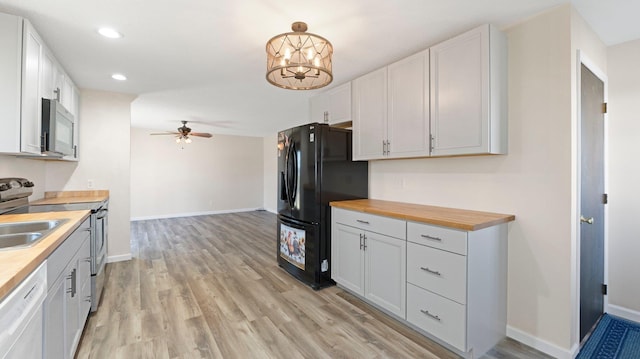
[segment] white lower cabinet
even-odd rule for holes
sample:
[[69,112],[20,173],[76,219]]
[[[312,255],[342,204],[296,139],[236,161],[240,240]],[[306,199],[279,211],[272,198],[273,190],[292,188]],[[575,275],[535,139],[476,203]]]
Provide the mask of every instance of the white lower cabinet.
[[[44,305],[44,359],[69,359],[74,357],[90,309],[90,270],[86,263],[90,256],[89,221],[87,218],[48,258],[48,290]],[[89,282],[87,299],[87,289],[81,289]],[[89,299],[89,305],[85,304]]]
[[[349,216],[350,212],[333,208],[332,213],[333,220],[332,227],[332,278],[341,286],[375,304],[379,307],[401,318],[405,318],[406,272],[406,232],[402,231],[400,238],[367,230],[373,228],[383,231],[390,229],[379,224],[390,220],[386,218],[364,214],[357,214],[356,219]],[[339,222],[340,221],[350,223],[354,222],[361,224],[356,228]]]
[[332,207],[332,277],[338,285],[360,296],[365,300],[397,316],[402,321],[423,334],[437,340],[467,358],[479,357],[498,343],[506,335],[507,227],[505,223],[473,231],[468,231],[374,215]]

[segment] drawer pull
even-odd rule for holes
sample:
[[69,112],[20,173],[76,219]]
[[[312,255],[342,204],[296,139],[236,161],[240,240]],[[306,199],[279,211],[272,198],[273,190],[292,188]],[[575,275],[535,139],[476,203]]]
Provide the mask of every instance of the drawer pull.
[[367,221],[361,220],[357,219],[359,220],[355,220],[358,222],[364,224],[371,224]]
[[430,313],[426,310],[422,310],[421,308],[420,312],[421,312],[427,316],[438,321],[441,321],[441,319],[438,315],[434,315]]
[[429,273],[439,276],[441,276],[441,273],[439,271],[435,271],[430,269],[427,267],[420,267],[420,269]]
[[442,239],[438,237],[428,236],[430,235],[421,234],[422,239],[423,238],[432,240],[437,241],[442,241]]

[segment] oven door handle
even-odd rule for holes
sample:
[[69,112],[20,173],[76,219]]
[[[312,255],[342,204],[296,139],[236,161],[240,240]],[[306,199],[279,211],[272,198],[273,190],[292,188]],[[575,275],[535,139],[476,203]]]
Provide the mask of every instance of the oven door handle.
[[107,216],[108,213],[108,209],[102,209],[97,212],[96,219],[102,219]]

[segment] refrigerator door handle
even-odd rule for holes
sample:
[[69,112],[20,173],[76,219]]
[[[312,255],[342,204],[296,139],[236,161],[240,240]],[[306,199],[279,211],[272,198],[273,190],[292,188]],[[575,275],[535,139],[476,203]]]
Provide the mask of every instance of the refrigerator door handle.
[[296,190],[295,186],[297,181],[297,164],[295,146],[293,142],[291,142],[287,149],[285,160],[285,185],[287,201],[289,206],[293,207],[295,203],[295,194]]

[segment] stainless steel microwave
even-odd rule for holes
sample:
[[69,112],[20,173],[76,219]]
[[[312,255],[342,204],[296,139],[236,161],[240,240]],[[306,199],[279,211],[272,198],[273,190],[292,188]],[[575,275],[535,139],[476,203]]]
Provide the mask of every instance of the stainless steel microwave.
[[74,155],[74,127],[75,125],[74,116],[56,100],[42,98],[42,138],[41,147],[43,153],[66,155]]

